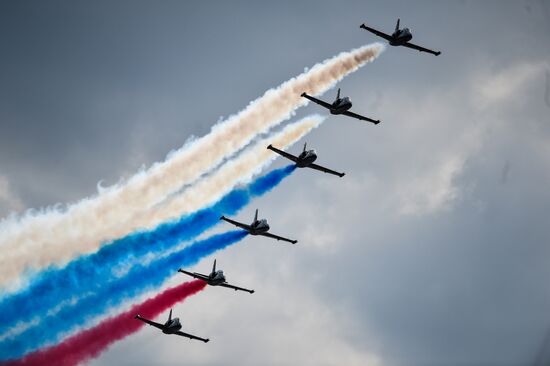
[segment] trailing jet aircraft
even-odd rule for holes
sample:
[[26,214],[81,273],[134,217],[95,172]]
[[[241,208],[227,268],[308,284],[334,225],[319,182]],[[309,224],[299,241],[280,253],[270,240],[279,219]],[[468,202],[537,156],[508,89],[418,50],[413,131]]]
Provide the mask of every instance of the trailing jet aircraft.
[[421,52],[425,52],[430,53],[436,56],[442,53],[439,51],[435,51],[413,44],[409,42],[413,37],[410,29],[408,28],[399,29],[400,19],[398,19],[394,32],[390,35],[369,27],[363,24],[359,27],[387,40],[391,46],[402,46],[417,50]]
[[234,289],[235,291],[239,290],[248,292],[252,294],[255,290],[250,290],[243,288],[231,285],[226,282],[225,276],[222,270],[216,271],[216,260],[214,260],[212,271],[209,275],[205,275],[198,273],[185,271],[185,270],[180,269],[177,271],[204,281],[208,283],[208,285],[215,286],[219,286]]
[[335,101],[331,104],[311,96],[304,92],[300,95],[328,109],[332,115],[338,115],[342,114],[351,117],[361,120],[368,121],[376,124],[380,123],[380,120],[376,120],[365,117],[361,115],[350,112],[349,110],[352,106],[351,100],[347,97],[340,98],[340,89],[339,87]]
[[143,318],[139,314],[134,316],[134,318],[142,321],[159,329],[161,329],[164,334],[173,334],[185,337],[192,339],[200,340],[204,342],[209,342],[209,339],[206,339],[199,337],[186,333],[179,331],[182,327],[179,318],[172,319],[172,308],[170,311],[168,320],[163,324],[157,323],[153,321]]
[[278,240],[286,241],[296,245],[297,240],[293,240],[282,237],[272,234],[268,232],[270,228],[268,224],[266,219],[258,220],[258,209],[256,209],[255,216],[253,222],[249,225],[245,224],[229,219],[224,216],[221,216],[220,219],[228,222],[247,231],[252,235],[259,235],[264,236]]
[[296,163],[296,167],[302,168],[306,167],[321,171],[327,173],[343,177],[346,173],[340,173],[318,165],[312,163],[318,158],[315,150],[306,150],[307,145],[308,144],[304,143],[303,151],[300,155],[296,156],[285,152],[274,147],[270,144],[267,148],[284,157]]

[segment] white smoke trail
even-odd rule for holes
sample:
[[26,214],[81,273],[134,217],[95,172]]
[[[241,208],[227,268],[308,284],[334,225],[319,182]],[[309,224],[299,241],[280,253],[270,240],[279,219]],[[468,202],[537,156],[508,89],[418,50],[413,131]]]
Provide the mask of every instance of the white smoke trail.
[[141,213],[132,224],[133,228],[127,225],[117,235],[122,235],[126,232],[130,232],[139,227],[153,227],[169,219],[188,213],[194,212],[203,207],[207,207],[217,201],[237,185],[248,182],[274,160],[279,156],[266,148],[270,144],[285,149],[299,140],[313,129],[318,126],[327,118],[319,115],[306,117],[295,123],[287,126],[280,132],[259,141],[244,151],[237,157],[226,163],[215,173],[208,177],[201,180],[181,194],[175,197],[158,209],[151,212]]
[[[95,197],[80,201],[63,211],[52,209],[41,212],[30,212],[22,218],[12,218],[0,223],[0,247],[4,253],[0,261],[0,287],[24,270],[39,270],[44,265],[60,263],[51,255],[52,262],[30,259],[19,267],[8,265],[14,258],[31,255],[36,249],[43,253],[56,247],[67,248],[76,243],[88,243],[84,246],[95,251],[103,241],[113,237],[119,226],[138,213],[150,208],[184,185],[192,183],[219,164],[226,158],[244,147],[255,137],[290,117],[295,109],[308,102],[299,95],[304,91],[314,95],[323,93],[344,77],[378,56],[384,48],[381,44],[372,44],[341,54],[317,64],[309,70],[273,89],[268,90],[263,96],[252,102],[242,111],[215,125],[209,134],[188,144],[168,157],[166,161],[153,165],[149,170],[138,173],[125,183],[103,190]],[[60,258],[69,258],[66,254],[59,253]],[[83,254],[74,251],[72,255]]]
[[[158,207],[138,215],[120,225],[112,232],[115,237],[121,237],[130,233],[137,229],[152,228],[169,219],[178,217],[183,214],[193,212],[214,203],[239,184],[248,182],[266,166],[278,156],[266,148],[269,143],[284,149],[293,144],[322,123],[326,117],[318,115],[312,115],[288,125],[282,130],[256,142],[232,160],[228,161],[213,173],[199,180],[195,184]],[[32,254],[17,256],[13,256],[11,261],[4,267],[0,268],[0,273],[16,273],[18,268],[25,266],[31,266],[35,268],[41,268],[53,262],[60,263],[68,261],[80,253],[94,251],[99,244],[92,248],[91,243],[82,242],[75,242],[67,246],[57,243],[47,248],[34,248]],[[19,288],[25,279],[20,277],[4,284],[9,292]]]

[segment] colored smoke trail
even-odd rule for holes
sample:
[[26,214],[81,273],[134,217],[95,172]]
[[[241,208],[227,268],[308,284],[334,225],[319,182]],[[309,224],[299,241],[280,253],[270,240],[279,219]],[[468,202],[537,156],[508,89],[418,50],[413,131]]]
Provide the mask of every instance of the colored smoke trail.
[[[85,291],[93,291],[102,281],[129,259],[153,252],[158,253],[183,241],[192,239],[217,223],[220,215],[234,213],[248,203],[250,199],[262,194],[252,189],[257,186],[264,186],[269,190],[279,183],[284,177],[292,172],[292,167],[275,170],[260,178],[246,188],[237,189],[228,193],[237,183],[249,179],[278,156],[265,148],[271,142],[284,148],[296,141],[325,119],[320,116],[312,116],[287,126],[280,132],[258,142],[234,159],[228,162],[214,174],[200,181],[197,185],[177,196],[162,210],[174,213],[180,210],[186,211],[207,206],[207,209],[195,210],[175,221],[146,232],[139,232],[114,241],[109,245],[103,247],[96,253],[81,257],[60,268],[51,268],[40,273],[31,280],[28,286],[16,293],[10,294],[0,300],[0,334],[4,334],[11,327],[17,324],[21,317],[20,309],[31,309],[37,318],[44,314],[68,296],[77,296]],[[227,194],[223,197],[217,197],[215,192]]]
[[239,183],[248,182],[274,160],[280,156],[267,149],[268,144],[272,144],[284,150],[302,138],[313,129],[318,127],[327,117],[319,115],[310,115],[292,124],[287,125],[283,130],[258,141],[252,146],[248,148],[237,157],[227,162],[215,173],[199,181],[179,195],[173,198],[157,209],[144,213],[130,222],[125,224],[125,231],[116,233],[120,236],[137,228],[155,226],[171,218],[196,211],[203,207],[213,204],[235,187]]
[[7,338],[0,342],[0,358],[16,358],[46,345],[59,342],[67,333],[75,331],[78,327],[91,321],[126,301],[161,286],[168,278],[176,274],[178,268],[191,266],[195,264],[201,259],[240,241],[248,234],[242,230],[236,230],[212,236],[206,239],[198,241],[180,251],[175,252],[150,263],[134,265],[128,273],[121,277],[111,279],[100,286],[92,293],[71,304],[67,304],[52,316],[45,316],[38,325],[30,328],[12,338]]
[[[317,64],[307,71],[266,92],[263,96],[250,103],[245,109],[214,126],[209,134],[190,143],[173,153],[162,163],[157,163],[147,170],[139,173],[124,183],[101,191],[97,196],[83,200],[63,210],[52,208],[40,211],[30,211],[22,217],[12,217],[0,223],[0,247],[4,253],[0,261],[0,286],[14,288],[22,284],[20,276],[24,271],[36,271],[53,264],[61,265],[79,255],[95,251],[106,241],[117,236],[111,233],[136,214],[147,210],[183,186],[192,183],[204,174],[212,170],[226,158],[244,147],[257,135],[265,132],[290,117],[294,110],[308,103],[300,94],[305,91],[314,96],[323,93],[344,77],[379,56],[385,46],[376,43],[345,52]],[[80,246],[71,247],[75,243],[85,243]]]
[[[26,290],[3,299],[0,303],[0,328],[3,334],[20,321],[27,321],[30,313],[39,320],[38,325],[30,329],[42,329],[53,335],[56,326],[66,329],[68,325],[68,314],[61,317],[64,307],[55,315],[55,319],[63,319],[63,323],[56,323],[46,326],[48,312],[67,299],[84,296],[89,293],[101,292],[103,286],[116,276],[115,271],[129,261],[151,253],[162,253],[182,242],[193,238],[220,222],[219,218],[222,214],[233,215],[249,203],[252,198],[263,195],[278,185],[281,181],[295,170],[295,165],[277,169],[257,179],[244,188],[235,189],[214,205],[172,223],[162,225],[152,232],[137,233],[116,241],[91,255],[81,257],[62,269],[52,269],[44,272],[34,284]],[[44,342],[44,337],[29,330],[0,341],[0,356],[11,352],[25,352],[31,347],[35,347],[36,342]],[[97,315],[102,313],[95,311],[100,308],[92,302],[86,306],[82,315],[92,311]],[[19,347],[12,342],[28,342]],[[125,288],[118,288],[115,292],[125,293]],[[82,323],[82,318],[76,317],[75,324]],[[105,298],[105,302],[113,302],[115,298]],[[138,284],[143,284],[145,280],[137,278]],[[20,355],[15,353],[14,358]]]
[[[285,149],[300,139],[323,122],[327,118],[319,115],[311,115],[304,118],[294,123],[289,124],[280,131],[258,141],[233,159],[225,163],[215,172],[200,180],[194,185],[157,208],[148,212],[144,215],[138,216],[120,226],[113,233],[118,238],[125,236],[136,230],[147,228],[151,229],[165,221],[191,213],[213,204],[237,185],[237,184],[248,181],[278,156],[265,148],[270,142]],[[59,248],[69,252],[74,251],[79,246],[87,247],[87,242],[77,243],[71,243],[70,248]],[[8,264],[15,267],[21,265],[15,261]],[[32,284],[32,277],[26,280]],[[59,256],[59,253],[49,253],[49,254]],[[87,248],[80,251],[88,251]]]
[[194,280],[168,289],[123,313],[106,319],[94,327],[82,331],[68,338],[56,345],[31,353],[20,359],[4,363],[11,366],[54,365],[64,366],[75,365],[97,357],[114,343],[140,330],[146,323],[133,319],[134,315],[139,314],[149,319],[154,319],[169,309],[177,303],[205,289],[206,283],[199,280]]

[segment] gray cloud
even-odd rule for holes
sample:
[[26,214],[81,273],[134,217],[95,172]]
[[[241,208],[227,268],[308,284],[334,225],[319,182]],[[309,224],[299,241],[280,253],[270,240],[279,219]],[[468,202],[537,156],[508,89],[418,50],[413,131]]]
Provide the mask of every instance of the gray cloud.
[[[258,290],[251,296],[211,288],[175,308],[186,329],[211,337],[209,345],[184,342],[174,337],[161,337],[148,328],[116,345],[92,364],[343,364],[434,365],[523,364],[534,362],[543,344],[550,320],[547,211],[550,203],[547,185],[550,169],[548,141],[550,130],[540,77],[548,67],[547,19],[543,15],[545,2],[530,2],[531,13],[521,3],[496,1],[478,2],[276,2],[200,3],[124,1],[84,3],[1,3],[0,8],[0,44],[5,51],[0,61],[0,166],[14,193],[26,208],[71,201],[92,193],[101,178],[109,184],[157,160],[191,136],[204,134],[218,118],[235,112],[269,88],[332,54],[377,40],[357,27],[364,22],[390,31],[399,15],[403,24],[412,27],[417,42],[444,51],[438,58],[391,47],[376,61],[340,84],[344,93],[352,97],[356,111],[384,120],[378,127],[334,116],[307,137],[308,145],[318,150],[320,163],[348,173],[342,180],[301,169],[271,194],[254,203],[280,233],[300,238],[296,247],[282,245],[252,237],[216,256],[231,280]],[[510,165],[507,184],[501,184],[501,168]],[[249,220],[254,207],[249,208],[238,217]],[[211,265],[208,259],[195,268],[204,271]],[[311,105],[297,116],[319,110]]]
[[545,77],[546,75],[545,93],[545,101],[546,105],[550,107],[550,71],[548,70],[546,70]]
[[22,204],[19,198],[13,192],[10,185],[9,181],[4,177],[0,175],[0,213],[6,214],[11,213],[15,213],[20,212],[23,208]]

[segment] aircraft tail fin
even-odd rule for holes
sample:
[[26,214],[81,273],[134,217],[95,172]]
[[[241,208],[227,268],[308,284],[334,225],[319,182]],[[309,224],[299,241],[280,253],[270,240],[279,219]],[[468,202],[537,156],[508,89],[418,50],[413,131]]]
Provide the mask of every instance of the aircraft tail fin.
[[337,95],[337,99],[340,99],[340,88],[338,88]]
[[168,321],[171,321],[172,319],[172,309],[170,309]]
[[395,29],[395,31],[398,31],[399,29],[400,24],[400,20],[398,17]]
[[256,222],[258,218],[258,209],[256,209],[254,218],[254,222]]
[[215,258],[212,270],[212,273],[215,273],[216,271],[216,260]]
[[307,142],[304,143],[303,152],[305,152],[307,147]]

